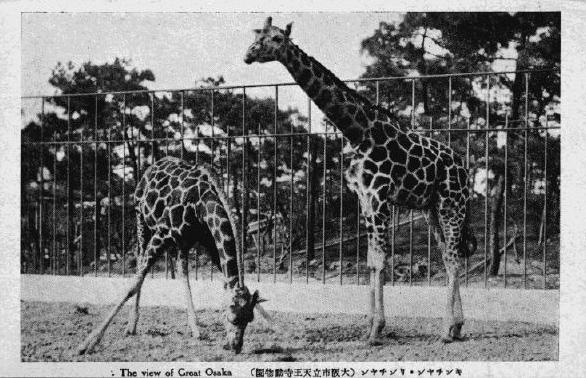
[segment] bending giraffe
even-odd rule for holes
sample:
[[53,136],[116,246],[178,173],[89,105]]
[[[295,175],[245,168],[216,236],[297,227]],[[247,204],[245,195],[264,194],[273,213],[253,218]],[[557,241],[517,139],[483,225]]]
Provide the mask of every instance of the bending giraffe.
[[231,215],[227,201],[211,169],[204,166],[194,167],[177,158],[167,157],[156,162],[146,170],[135,191],[135,198],[137,217],[137,235],[139,252],[137,258],[137,272],[134,281],[128,291],[100,326],[88,336],[78,349],[79,354],[90,352],[101,339],[107,327],[128,299],[135,296],[135,301],[131,307],[125,334],[130,335],[135,334],[139,313],[139,304],[141,288],[147,273],[159,257],[169,248],[177,250],[178,269],[182,278],[187,307],[187,322],[194,337],[200,338],[188,276],[188,252],[193,247],[204,247],[210,252],[213,263],[222,270],[228,302],[223,316],[227,335],[226,349],[231,349],[236,353],[240,353],[243,343],[243,336],[248,323],[253,320],[255,306],[264,317],[268,316],[258,304],[262,301],[257,290],[251,295],[243,280],[242,254],[238,231]]
[[459,338],[464,319],[459,289],[458,277],[465,258],[473,253],[476,248],[476,241],[468,224],[467,205],[469,197],[468,174],[459,156],[449,147],[434,140],[415,133],[402,131],[395,119],[388,110],[378,107],[349,87],[315,59],[309,56],[293,43],[290,37],[291,24],[287,25],[285,31],[272,25],[272,18],[268,17],[262,29],[255,30],[256,38],[246,53],[244,60],[246,64],[276,61],[283,64],[298,84],[341,132],[352,147],[351,162],[345,174],[349,188],[358,195],[368,235],[368,247],[367,262],[370,272],[370,284],[371,324],[368,337],[370,343],[377,344],[385,324],[383,297],[384,274],[387,258],[385,243],[385,232],[390,226],[392,204],[422,211],[432,229],[442,254],[448,277],[448,294],[442,341],[449,342]]

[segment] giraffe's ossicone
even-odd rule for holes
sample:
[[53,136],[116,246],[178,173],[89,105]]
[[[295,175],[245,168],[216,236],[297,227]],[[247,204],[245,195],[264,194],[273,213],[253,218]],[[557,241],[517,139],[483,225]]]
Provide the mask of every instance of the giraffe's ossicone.
[[226,293],[223,316],[227,337],[225,348],[230,349],[237,353],[241,351],[245,329],[253,319],[255,306],[259,308],[261,314],[267,314],[257,305],[262,301],[257,290],[252,295],[244,284],[241,246],[239,240],[240,235],[232,216],[228,202],[211,167],[203,165],[195,166],[177,158],[167,157],[156,162],[145,171],[135,190],[135,204],[137,216],[137,272],[135,281],[126,295],[103,323],[86,340],[79,348],[80,353],[88,352],[97,344],[108,325],[124,303],[134,295],[135,299],[126,330],[127,335],[136,333],[141,286],[147,273],[156,261],[167,251],[177,254],[179,271],[183,277],[183,284],[187,305],[187,321],[193,335],[198,338],[199,334],[188,275],[188,256],[191,248],[204,248],[210,255],[212,262],[219,267],[223,274]]

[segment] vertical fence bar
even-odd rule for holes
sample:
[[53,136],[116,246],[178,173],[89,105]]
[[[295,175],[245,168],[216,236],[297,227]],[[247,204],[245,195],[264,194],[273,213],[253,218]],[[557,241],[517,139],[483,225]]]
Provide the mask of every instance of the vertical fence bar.
[[[228,198],[231,198],[232,193],[230,193],[230,172],[231,150],[230,127],[230,125],[226,125],[226,138],[224,139],[227,143],[226,164],[226,194]],[[213,280],[214,266],[213,264],[210,264],[210,279]],[[234,197],[233,200],[237,200]]]
[[411,79],[411,108],[412,106],[411,113],[411,128],[414,128],[415,124],[415,79]]
[[[150,97],[151,103],[151,113],[150,111],[151,119],[151,167],[155,161],[155,144],[157,143],[156,148],[159,149],[158,140],[155,142],[155,130],[156,126],[155,119],[155,92],[152,92]],[[168,251],[165,249],[164,265],[165,279],[168,275]],[[151,270],[151,276],[154,276],[155,265]]]
[[[185,148],[185,92],[180,90],[179,95],[179,103],[181,114],[181,123],[180,125],[181,135],[179,135],[180,144],[181,148],[179,150],[179,155],[183,160],[183,156]],[[169,251],[165,250],[165,279],[169,279]],[[195,278],[197,281],[197,248],[195,248]],[[185,257],[189,262],[189,251]],[[197,163],[198,154],[196,152],[195,158]],[[181,269],[181,266],[176,268]],[[154,124],[153,127],[154,130]],[[199,148],[199,142],[198,145]]]
[[524,178],[523,201],[523,287],[527,289],[527,264],[526,260],[527,254],[527,200],[528,174],[527,164],[528,156],[528,94],[529,74],[525,72],[525,94],[524,135],[524,161],[523,165],[524,169]]
[[141,138],[142,130],[141,132],[140,127],[141,126],[137,127],[137,135],[135,140],[136,142],[137,149],[136,153],[137,165],[137,170],[135,178],[136,178],[136,183],[137,185],[141,177]]
[[122,216],[121,236],[122,254],[122,276],[125,277],[126,275],[126,248],[125,239],[126,235],[125,231],[126,227],[126,193],[125,189],[126,175],[126,112],[126,94],[123,95],[122,118],[122,136],[123,146],[122,150],[123,154],[122,163]]
[[[276,265],[277,232],[277,226],[276,228],[277,221],[276,217],[277,201],[277,170],[278,156],[277,143],[278,139],[275,135],[274,140],[274,157],[273,166],[274,170],[273,175],[273,202],[272,207],[273,229],[273,282],[276,282]],[[275,86],[275,92],[274,115],[274,134],[277,135],[278,121],[278,109],[279,95],[278,86]]]
[[[470,171],[470,137],[471,133],[470,128],[470,119],[468,116],[467,121],[466,136],[466,169],[469,174]],[[464,259],[465,279],[465,287],[468,287],[468,266],[469,258],[465,258],[467,259]],[[472,199],[472,195],[471,197],[469,201],[473,200]],[[473,189],[472,187],[472,191],[473,193]],[[470,219],[469,222],[471,221]]]
[[[154,118],[155,114],[154,104],[155,100],[155,93],[151,92],[150,98],[151,104],[151,109],[150,113],[151,123],[151,165],[152,166],[154,162],[155,148],[155,122]],[[151,270],[151,277],[154,277],[155,269],[154,264]],[[168,267],[167,260],[165,263],[165,275],[167,275],[167,271]],[[145,163],[148,161],[145,155]]]
[[[210,121],[211,127],[211,166],[214,167],[215,159],[215,117],[214,94],[214,90],[212,89],[210,94],[211,100],[211,117]],[[198,280],[199,278],[199,254],[198,249],[194,249],[195,254],[194,258],[195,262],[195,279]],[[223,172],[221,172],[220,176],[223,180]],[[182,114],[182,123],[184,116]],[[220,169],[222,166],[220,163]],[[183,136],[183,129],[182,134]],[[223,188],[223,181],[222,185]]]
[[[165,249],[164,256],[165,275],[165,279],[168,279],[169,255],[169,253],[167,249]],[[181,116],[181,120],[183,121],[184,114],[183,113],[183,107],[184,103],[183,92],[180,92],[180,102],[181,110],[180,108]],[[166,157],[168,154],[168,150],[167,133],[164,127],[164,125],[162,122],[161,129],[164,136],[165,134],[166,150]],[[183,150],[183,135],[181,135],[182,146],[181,151]],[[153,121],[152,127],[154,133],[154,123]],[[197,153],[196,155],[196,165],[197,163]],[[154,152],[153,150],[153,154],[154,156]],[[188,255],[187,258],[188,260]]]
[[339,214],[339,278],[339,282],[341,286],[343,283],[343,213],[344,209],[343,204],[344,175],[343,173],[344,153],[344,139],[341,133],[340,136],[340,147],[341,145],[340,157],[339,172],[340,176],[339,199],[340,197]]
[[[180,151],[180,158],[183,159],[185,146],[184,145],[184,119],[185,115],[184,98],[184,91],[180,91],[180,106],[181,110],[180,139],[181,146]],[[212,118],[212,128],[213,126],[213,116]],[[213,105],[213,100],[212,103]]]
[[242,132],[243,136],[242,153],[242,207],[242,226],[241,230],[242,234],[241,241],[241,251],[238,263],[240,267],[243,267],[244,261],[244,254],[247,249],[248,223],[248,190],[246,166],[248,155],[248,144],[249,140],[248,135],[248,125],[246,121],[246,88],[243,86],[242,105]]
[[[98,101],[97,94],[94,98],[95,111],[94,112],[94,179],[94,236],[94,275],[97,276],[98,268],[98,231],[97,227],[99,218],[98,207],[97,185],[98,179],[97,167],[99,142],[97,123],[98,125]],[[134,174],[136,175],[136,171]]]
[[507,234],[507,215],[508,179],[508,118],[508,114],[505,114],[505,133],[504,160],[504,176],[503,211],[503,229],[504,251],[504,272],[503,270],[504,278],[504,287],[507,288],[507,265],[508,261]]
[[66,231],[66,239],[67,245],[66,254],[66,274],[69,275],[70,273],[71,257],[72,247],[71,222],[73,218],[73,210],[71,209],[72,201],[70,197],[72,192],[71,187],[71,120],[70,101],[71,97],[67,97],[67,153],[66,198],[67,208]]
[[[410,260],[409,267],[409,285],[412,286],[412,280],[413,258],[413,210],[409,209],[409,262]],[[412,92],[411,94],[412,98],[411,127],[413,130],[415,127],[415,78],[412,81]],[[427,96],[424,92],[422,96]]]
[[393,285],[394,287],[395,281],[394,272],[395,252],[395,245],[396,227],[398,216],[397,211],[398,213],[398,208],[393,205],[391,208],[391,249],[391,285]]
[[547,128],[548,124],[547,113],[545,114],[546,119],[545,123],[546,127],[544,131],[545,132],[544,141],[544,197],[543,220],[542,222],[543,226],[543,232],[542,236],[543,248],[543,259],[542,263],[543,267],[543,289],[546,289],[547,283],[547,268],[546,264],[547,248],[547,209],[548,187],[547,165],[548,161],[548,132],[549,132]]
[[326,270],[325,266],[326,262],[325,256],[326,238],[326,201],[327,179],[327,154],[328,124],[326,123],[324,124],[325,130],[324,136],[323,157],[323,172],[322,205],[322,259],[321,263],[322,267],[322,284],[325,284],[326,280]]
[[[195,141],[197,142],[196,146],[195,161],[196,165],[199,165],[200,145],[199,125],[195,125],[194,127],[195,137]],[[197,102],[195,98],[194,99],[194,108],[197,104]]]
[[290,154],[289,158],[290,174],[290,182],[289,205],[289,225],[288,229],[289,235],[289,280],[291,284],[293,280],[293,241],[293,211],[294,181],[293,158],[293,137],[294,127],[292,121],[290,124],[290,135],[289,139],[290,143]]
[[488,282],[487,268],[488,248],[488,240],[489,236],[488,223],[488,210],[489,188],[489,122],[490,81],[490,75],[486,75],[486,86],[487,90],[486,99],[486,111],[485,134],[485,161],[486,183],[485,195],[484,220],[484,237],[485,235],[484,244],[484,286],[486,289]]
[[310,233],[314,231],[310,229],[310,218],[311,184],[311,153],[312,155],[311,146],[311,131],[312,127],[311,122],[311,100],[312,99],[308,98],[308,119],[307,142],[307,155],[306,178],[306,225],[305,223],[306,231],[305,261],[306,279],[307,284],[309,280],[309,251]]
[[226,176],[227,174],[226,183],[226,192],[229,199],[231,195],[231,194],[229,190],[230,186],[230,170],[231,150],[231,146],[232,142],[230,138],[230,126],[226,124],[226,134],[227,138],[224,139],[227,141],[226,166]]
[[[211,159],[211,164],[213,168],[215,161],[215,130],[214,132],[215,126],[214,99],[214,95],[215,91],[211,89],[211,95],[210,93],[211,101],[211,118],[210,122],[211,126],[211,137],[212,135],[211,144],[211,150],[212,154]],[[223,179],[222,173],[220,176]]]
[[[431,226],[429,220],[427,223],[427,280],[428,286],[431,286],[431,232]],[[431,138],[433,134],[433,119],[430,118],[430,123],[429,130],[430,128],[429,137]]]
[[53,200],[53,234],[52,253],[53,257],[52,262],[52,274],[55,275],[59,265],[57,245],[56,241],[57,231],[57,218],[56,213],[57,209],[56,202],[57,170],[57,157],[58,147],[56,135],[58,135],[54,129],[53,134],[54,149],[53,168],[53,186],[52,190]]
[[80,213],[79,220],[80,218],[79,235],[79,261],[78,259],[79,268],[78,272],[80,276],[83,276],[83,245],[84,237],[83,239],[84,223],[84,206],[83,175],[84,173],[83,164],[84,138],[83,125],[80,129],[80,190]]
[[40,132],[40,152],[39,156],[40,162],[40,176],[39,183],[40,181],[39,196],[39,220],[38,224],[39,244],[39,264],[38,269],[36,273],[43,274],[44,262],[44,244],[43,240],[44,236],[43,229],[43,220],[44,184],[44,138],[45,116],[45,99],[43,96],[42,105],[42,112]]
[[111,125],[107,127],[107,131],[108,135],[107,140],[108,169],[108,211],[107,216],[108,220],[107,231],[107,267],[108,277],[112,276],[111,275],[111,220],[112,198],[112,180],[111,173],[112,169],[111,162],[111,143],[112,137],[111,133],[112,129]]
[[257,132],[258,140],[257,163],[257,221],[256,219],[257,227],[257,231],[256,260],[257,282],[260,282],[260,267],[261,255],[260,246],[262,245],[260,221],[261,208],[260,206],[261,186],[260,188],[261,175],[260,171],[261,159],[262,143],[263,141],[261,137],[261,125],[259,121]]
[[[173,127],[170,122],[167,126],[168,127],[163,127],[162,129],[165,141],[165,156],[166,158],[169,154],[169,136],[170,132],[174,132],[174,127]],[[182,113],[182,111],[180,108],[180,112]],[[181,117],[183,117],[183,114],[181,114]]]
[[448,87],[449,87],[448,92],[448,146],[452,145],[451,144],[451,127],[452,119],[451,115],[452,101],[452,76],[449,76],[449,80]]
[[412,210],[410,210],[409,215],[410,219],[409,236],[409,263],[410,267],[409,272],[409,285],[412,286],[412,281],[413,277],[412,273],[413,265],[413,219],[414,219]]

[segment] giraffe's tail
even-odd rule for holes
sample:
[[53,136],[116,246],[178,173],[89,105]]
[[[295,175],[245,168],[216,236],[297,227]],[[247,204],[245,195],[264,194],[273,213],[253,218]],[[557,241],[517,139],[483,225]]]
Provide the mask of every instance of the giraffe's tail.
[[474,234],[473,230],[470,225],[470,214],[468,209],[466,214],[466,218],[464,224],[462,239],[460,250],[461,256],[468,258],[474,254],[477,248],[477,240]]

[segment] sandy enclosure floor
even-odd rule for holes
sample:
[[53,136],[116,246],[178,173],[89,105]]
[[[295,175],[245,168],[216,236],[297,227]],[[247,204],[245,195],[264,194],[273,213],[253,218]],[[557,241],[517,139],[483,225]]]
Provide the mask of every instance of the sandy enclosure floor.
[[186,321],[187,315],[184,309],[165,307],[142,307],[137,336],[123,336],[127,312],[127,307],[118,315],[93,353],[86,356],[74,355],[75,348],[109,311],[109,306],[87,306],[80,311],[80,307],[70,303],[21,302],[21,356],[23,361],[352,361],[477,360],[518,361],[558,359],[558,327],[518,322],[487,322],[468,320],[463,329],[464,341],[447,344],[439,342],[441,319],[409,318],[388,318],[382,345],[373,347],[364,342],[367,328],[366,315],[347,315],[271,313],[277,322],[274,330],[261,320],[255,320],[247,329],[242,354],[236,355],[223,349],[224,329],[217,310],[197,311],[198,322],[202,329],[202,339],[198,341],[189,336]]

